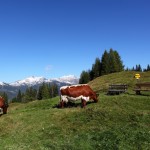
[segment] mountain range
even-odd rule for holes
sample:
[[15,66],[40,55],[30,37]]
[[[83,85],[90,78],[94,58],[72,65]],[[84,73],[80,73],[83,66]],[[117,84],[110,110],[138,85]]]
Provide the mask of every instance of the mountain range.
[[63,76],[59,78],[45,79],[47,78],[41,77],[37,77],[33,76],[26,78],[22,80],[14,81],[16,82],[10,83],[0,82],[0,92],[4,92],[7,93],[8,97],[8,99],[12,99],[14,97],[18,94],[18,91],[20,88],[21,92],[25,92],[25,91],[28,87],[32,87],[36,89],[38,89],[40,85],[42,85],[44,83],[52,84],[53,83],[57,84],[58,88],[62,87],[60,86],[69,85],[78,84],[79,80],[80,79],[73,75],[69,75],[67,76]]

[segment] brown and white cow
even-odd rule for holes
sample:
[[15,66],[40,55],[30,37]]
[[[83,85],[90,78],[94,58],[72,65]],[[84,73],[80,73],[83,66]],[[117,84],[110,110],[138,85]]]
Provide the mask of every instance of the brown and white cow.
[[95,101],[93,102],[98,102],[98,100],[95,92],[91,89],[89,85],[85,84],[78,84],[80,85],[65,86],[61,87],[60,90],[60,107],[62,108],[64,107],[64,103],[68,103],[70,100],[71,102],[81,99],[82,103],[82,107],[85,107],[86,103],[87,102],[92,99],[93,100]]
[[7,112],[7,110],[8,106],[5,102],[4,98],[0,96],[0,115],[8,113]]

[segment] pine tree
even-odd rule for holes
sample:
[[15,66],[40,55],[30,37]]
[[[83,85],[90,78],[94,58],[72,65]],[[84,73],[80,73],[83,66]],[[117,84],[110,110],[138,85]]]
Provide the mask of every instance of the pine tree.
[[37,90],[35,89],[32,88],[34,87],[30,87],[26,89],[26,91],[24,95],[23,102],[27,102],[31,101],[36,100]]
[[124,70],[126,71],[130,71],[130,69],[128,67]]
[[139,65],[139,71],[142,72],[142,68],[140,64]]
[[131,71],[135,71],[134,65],[131,70]]
[[81,76],[80,74],[79,84],[85,84],[89,82],[90,80],[90,76],[88,72],[86,71],[82,71]]
[[57,84],[53,84],[53,97],[55,97],[59,95],[59,92]]
[[116,68],[115,72],[119,72],[124,70],[124,66],[120,56],[117,51],[114,51],[115,58],[116,64]]
[[19,89],[16,99],[17,102],[22,102],[22,97],[21,90]]
[[13,103],[17,102],[17,98],[15,97],[13,98],[12,99],[12,103]]
[[94,74],[93,70],[88,69],[90,70],[88,70],[89,78],[90,81],[94,79]]
[[57,85],[53,83],[54,84],[50,84],[49,86],[50,98],[58,96],[58,86]]
[[109,51],[108,53],[105,49],[104,55],[103,53],[102,58],[102,75],[108,74],[111,73],[123,71],[124,69],[123,62],[122,64],[121,58],[117,51],[112,49],[112,47]]
[[30,100],[30,92],[28,87],[25,92],[24,98],[24,102],[29,102]]
[[150,71],[150,65],[148,63],[147,67],[147,71]]
[[101,63],[99,58],[97,58],[96,57],[95,62],[92,66],[92,70],[94,78],[96,78],[100,76],[101,76]]
[[42,95],[42,86],[40,86],[38,90],[37,98],[38,100],[42,100],[43,96]]
[[143,72],[142,71],[142,69],[140,64],[138,65],[136,65],[136,67],[135,71]]
[[101,65],[102,63],[102,69],[101,74],[104,75],[109,73],[109,60],[108,62],[109,58],[109,55],[107,51],[105,50],[103,55],[102,56],[101,62],[102,60]]
[[42,88],[42,99],[46,99],[50,98],[50,94],[48,85],[45,83],[43,83]]
[[117,72],[117,63],[113,49],[110,49],[109,54],[109,73],[112,73]]

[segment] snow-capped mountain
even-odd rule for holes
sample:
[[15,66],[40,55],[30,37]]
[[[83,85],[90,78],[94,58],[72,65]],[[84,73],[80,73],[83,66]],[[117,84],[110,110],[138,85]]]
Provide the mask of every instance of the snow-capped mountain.
[[8,85],[8,84],[4,82],[0,82],[0,86]]
[[76,76],[72,75],[67,75],[69,76],[63,76],[59,78],[54,78],[51,80],[55,80],[59,82],[64,82],[70,84],[76,84],[80,81],[79,80]]
[[43,83],[44,82],[48,82],[48,79],[47,79],[43,77],[38,77],[33,76],[29,77],[25,79],[16,81],[12,83],[9,84],[13,86],[17,86],[24,85],[33,86],[37,84]]
[[41,84],[42,86],[43,82],[46,83],[54,83],[58,85],[58,87],[64,86],[65,85],[69,85],[78,84],[79,80],[76,76],[72,75],[68,75],[70,76],[64,76],[59,78],[47,79],[43,77],[38,77],[32,76],[25,79],[16,81],[12,83],[8,83],[0,82],[0,92],[6,92],[8,95],[9,99],[13,98],[14,97],[15,97],[18,92],[19,88],[22,92],[26,92],[25,91],[27,87],[32,87],[38,89]]
[[32,86],[43,83],[43,82],[47,83],[51,83],[56,81],[62,83],[72,84],[76,84],[80,81],[79,80],[76,76],[72,75],[67,75],[69,76],[65,76],[58,78],[47,79],[43,77],[38,77],[32,76],[25,79],[16,81],[12,83],[9,84],[13,86],[18,86],[23,85]]

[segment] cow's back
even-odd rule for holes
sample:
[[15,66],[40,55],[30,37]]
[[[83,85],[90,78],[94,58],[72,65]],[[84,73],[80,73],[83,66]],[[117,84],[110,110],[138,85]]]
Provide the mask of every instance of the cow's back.
[[77,97],[79,95],[84,95],[85,96],[90,92],[86,90],[88,89],[87,85],[72,85],[74,86],[70,86],[66,87],[66,86],[61,88],[60,91],[61,91],[61,95],[66,95],[74,97]]

